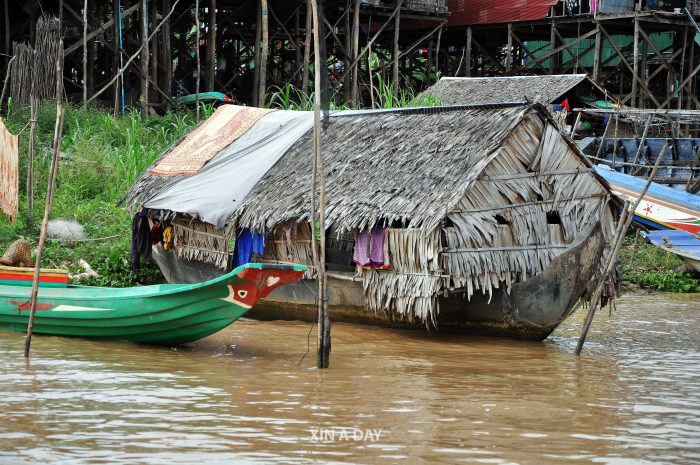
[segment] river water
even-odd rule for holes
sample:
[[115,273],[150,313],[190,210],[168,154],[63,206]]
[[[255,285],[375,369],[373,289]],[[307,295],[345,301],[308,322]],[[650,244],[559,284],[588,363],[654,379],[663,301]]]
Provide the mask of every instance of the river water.
[[35,336],[29,363],[22,358],[23,335],[0,330],[0,464],[175,464],[438,463],[533,464],[582,463],[611,464],[700,463],[700,295],[633,295],[622,298],[611,318],[606,311],[597,316],[581,358],[572,355],[584,314],[576,314],[543,343],[452,336],[334,324],[331,370],[315,370],[314,330],[311,334],[311,353],[299,364],[307,346],[308,323],[240,321],[229,328],[188,348],[173,349]]

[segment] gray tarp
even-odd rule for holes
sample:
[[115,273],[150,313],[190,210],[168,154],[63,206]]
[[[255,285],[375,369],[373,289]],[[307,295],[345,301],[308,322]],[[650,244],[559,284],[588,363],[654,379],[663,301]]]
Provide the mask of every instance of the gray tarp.
[[167,210],[191,215],[219,228],[223,228],[228,218],[233,214],[239,203],[255,185],[295,142],[313,127],[313,112],[288,111],[280,110],[264,116],[247,132],[219,153],[194,175],[186,177],[161,191],[144,203],[145,208]]

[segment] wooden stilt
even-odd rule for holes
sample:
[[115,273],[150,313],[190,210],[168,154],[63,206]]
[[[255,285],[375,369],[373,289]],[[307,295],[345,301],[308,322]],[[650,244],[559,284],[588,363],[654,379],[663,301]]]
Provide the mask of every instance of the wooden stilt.
[[[120,67],[120,42],[119,38],[120,34],[120,29],[119,18],[120,14],[119,9],[119,0],[113,0],[113,43],[114,47],[113,68],[114,74],[117,74]],[[116,117],[119,113],[120,78],[114,81],[114,116]]]
[[207,67],[206,82],[205,90],[210,91],[215,90],[216,62],[217,26],[217,11],[216,13],[217,4],[217,0],[209,0],[208,29],[206,67]]
[[512,43],[512,23],[508,23],[507,28],[507,41],[506,50],[505,65],[506,73],[509,73],[511,69],[512,51],[513,44]]
[[88,80],[88,44],[87,39],[88,23],[87,18],[88,4],[88,0],[84,0],[83,11],[83,58],[82,62],[83,68],[83,105],[86,105],[87,100]]
[[302,94],[305,96],[309,95],[309,76],[310,58],[311,42],[312,16],[313,18],[311,0],[306,0],[306,7],[305,32],[304,53],[303,74],[302,83]]
[[[438,29],[436,49],[435,52],[435,61],[436,79],[438,79],[440,74],[440,60],[439,62],[441,46],[442,30],[442,26]],[[431,79],[432,81],[432,76]]]
[[634,23],[633,48],[633,69],[632,92],[632,105],[636,107],[638,103],[638,90],[639,72],[638,74],[639,66],[639,20],[637,16],[635,16]]
[[[557,32],[554,18],[551,22],[550,37],[550,49],[552,50],[558,47],[557,40]],[[559,63],[558,62],[559,55],[555,54],[550,58],[549,65],[549,74],[556,74]]]
[[152,38],[150,42],[150,47],[151,49],[149,59],[150,71],[150,77],[148,78],[152,87],[155,92],[155,95],[149,92],[150,98],[152,103],[157,103],[160,99],[157,94],[159,93],[158,67],[159,55],[159,35],[156,30],[156,26],[158,22],[157,17],[157,9],[158,3],[153,0],[150,10],[150,24],[156,34]]
[[199,101],[201,74],[200,40],[201,34],[199,16],[199,0],[195,0],[195,18],[196,40],[195,46],[196,64],[197,76],[196,74],[195,93],[196,115],[197,120],[199,120],[200,114]]
[[[344,69],[349,69],[351,63],[352,45],[351,19],[349,10],[352,0],[347,0],[343,17],[345,34],[344,37],[345,53],[343,54],[344,58]],[[349,102],[351,97],[351,73],[345,73],[343,80],[343,102]]]
[[467,35],[466,41],[465,60],[465,77],[471,77],[471,69],[472,47],[472,36],[473,32],[471,26],[468,26],[466,35]]
[[393,43],[392,82],[393,96],[394,104],[398,103],[399,85],[399,53],[400,55],[399,44],[400,28],[401,12],[400,7],[404,0],[398,0],[399,8],[396,14],[395,19]]
[[[357,63],[359,54],[360,12],[361,5],[359,0],[354,0],[353,11],[352,40],[352,49],[353,63]],[[353,105],[357,108],[359,105],[358,91],[359,93],[359,66],[355,65],[352,70],[352,87],[351,98]],[[346,70],[346,74],[348,74],[348,70]]]
[[[169,18],[163,22],[161,29],[161,43],[162,57],[160,61],[163,68],[162,80],[160,85],[162,90],[169,98],[172,97],[172,65],[171,30],[171,25]],[[170,10],[170,0],[162,0],[162,7],[161,11],[164,13]]]
[[150,56],[148,44],[148,0],[141,0],[141,57],[140,61],[141,81],[141,112],[143,116],[148,116],[149,108],[148,76],[149,74],[149,56]]
[[260,56],[260,64],[258,98],[258,106],[262,107],[265,105],[265,101],[267,77],[267,64],[269,52],[269,25],[268,0],[260,0],[261,4],[261,18],[262,22],[261,41],[260,47],[261,51]]
[[300,14],[300,6],[298,6],[295,11],[294,45],[295,49],[295,68],[297,71],[294,76],[296,83],[297,88],[300,88],[302,83],[303,75],[298,73],[302,66],[302,58],[301,43],[300,39],[301,35]]
[[9,0],[4,0],[4,20],[5,37],[4,50],[6,55],[5,60],[5,69],[7,70],[9,67],[9,57],[12,55],[11,46],[10,19],[9,14]]
[[256,18],[255,43],[254,48],[254,65],[253,88],[253,105],[260,107],[259,98],[260,67],[261,57],[262,23],[262,0],[256,0],[256,11],[257,9]]

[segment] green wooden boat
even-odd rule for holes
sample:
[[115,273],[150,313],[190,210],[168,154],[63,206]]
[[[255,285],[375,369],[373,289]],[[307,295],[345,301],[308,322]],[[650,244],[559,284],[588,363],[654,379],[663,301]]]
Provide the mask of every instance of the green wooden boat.
[[[285,283],[300,281],[306,268],[302,265],[291,265],[250,263],[239,267],[224,276],[197,284],[166,284],[127,288],[108,288],[50,284],[40,284],[33,332],[39,334],[69,336],[103,340],[118,340],[152,344],[177,345],[197,340],[210,335],[232,324],[254,306],[257,301]],[[9,281],[3,280],[0,286],[0,329],[25,332],[28,324],[31,283],[25,280]]]

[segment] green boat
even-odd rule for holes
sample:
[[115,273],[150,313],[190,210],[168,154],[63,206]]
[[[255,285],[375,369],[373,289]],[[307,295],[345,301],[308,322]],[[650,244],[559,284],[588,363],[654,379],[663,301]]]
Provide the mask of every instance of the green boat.
[[[306,269],[304,265],[291,265],[250,263],[239,267],[224,276],[197,284],[166,284],[127,288],[105,288],[40,282],[33,332],[39,334],[79,337],[102,340],[116,340],[150,344],[177,345],[204,338],[232,324],[254,306],[256,302],[283,284],[300,281]],[[0,329],[25,332],[28,324],[31,281],[20,279],[15,281],[3,279],[0,285]]]

